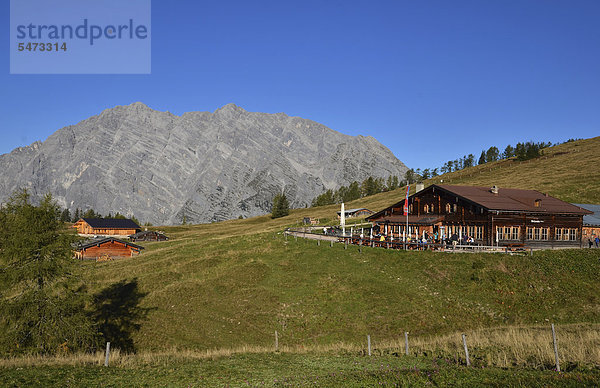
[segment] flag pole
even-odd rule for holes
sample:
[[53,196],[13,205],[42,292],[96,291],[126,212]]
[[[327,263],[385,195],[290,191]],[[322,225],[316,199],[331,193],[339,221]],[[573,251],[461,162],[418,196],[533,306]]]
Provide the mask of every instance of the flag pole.
[[406,228],[404,236],[404,249],[407,250],[407,237],[409,232],[408,229],[408,217],[409,209],[408,205],[409,189],[410,187],[407,181],[407,188],[404,207],[404,212],[406,216]]

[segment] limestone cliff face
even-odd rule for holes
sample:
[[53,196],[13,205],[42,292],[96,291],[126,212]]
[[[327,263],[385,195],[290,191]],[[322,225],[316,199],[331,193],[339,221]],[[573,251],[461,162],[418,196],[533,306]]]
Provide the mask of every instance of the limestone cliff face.
[[92,208],[102,214],[120,212],[154,224],[179,224],[185,216],[187,222],[198,223],[253,216],[270,212],[272,197],[283,190],[293,207],[303,207],[326,188],[335,188],[370,176],[386,178],[390,175],[403,176],[407,169],[389,150],[372,137],[344,135],[315,122],[281,113],[271,114],[249,112],[231,103],[213,112],[190,112],[180,116],[153,110],[140,102],[127,106],[116,106],[77,124],[60,129],[43,142],[37,142],[0,156],[0,201],[5,201],[18,187],[27,187],[35,198],[50,191],[61,205],[71,210]]

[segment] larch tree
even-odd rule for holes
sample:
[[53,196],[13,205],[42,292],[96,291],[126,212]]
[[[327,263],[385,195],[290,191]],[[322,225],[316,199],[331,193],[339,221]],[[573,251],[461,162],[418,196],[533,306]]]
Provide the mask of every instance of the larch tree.
[[20,353],[39,354],[52,354],[77,350],[92,350],[96,345],[97,338],[95,326],[85,311],[85,299],[87,295],[76,275],[77,262],[73,260],[70,244],[73,238],[59,231],[63,227],[58,206],[52,200],[50,195],[45,196],[38,206],[31,205],[28,192],[24,190],[16,193],[0,211],[0,352],[11,355]]

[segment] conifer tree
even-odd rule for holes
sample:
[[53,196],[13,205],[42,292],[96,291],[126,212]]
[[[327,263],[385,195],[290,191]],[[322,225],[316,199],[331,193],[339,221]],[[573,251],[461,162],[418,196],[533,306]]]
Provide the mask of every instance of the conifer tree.
[[503,158],[507,159],[513,157],[515,151],[513,147],[509,144],[510,145],[507,145],[505,149],[503,154]]
[[486,153],[486,161],[489,162],[494,162],[498,160],[500,154],[498,148],[494,146],[493,146],[489,148]]
[[353,181],[349,186],[348,188],[347,197],[344,202],[349,202],[353,200],[359,199],[361,196],[360,191],[360,187],[357,181]]
[[486,152],[484,151],[482,151],[480,157],[478,161],[478,165],[481,165],[486,163],[487,162],[486,157]]
[[273,205],[271,218],[278,218],[286,216],[289,214],[289,204],[285,194],[281,193],[283,194],[278,194],[274,197],[273,201]]
[[91,350],[96,344],[96,334],[94,325],[84,311],[85,293],[76,276],[76,263],[73,259],[70,244],[73,240],[69,235],[60,233],[62,226],[57,205],[53,202],[50,195],[45,196],[38,207],[29,203],[29,194],[24,190],[16,193],[0,211],[0,352],[7,354],[27,353],[42,354],[52,354],[74,350]]
[[62,222],[71,222],[71,219],[70,212],[68,209],[64,209],[61,214],[61,216],[60,218]]

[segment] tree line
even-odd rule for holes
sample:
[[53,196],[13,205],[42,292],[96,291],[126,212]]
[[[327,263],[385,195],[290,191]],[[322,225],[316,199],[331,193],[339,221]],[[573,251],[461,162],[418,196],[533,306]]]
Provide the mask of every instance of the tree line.
[[381,177],[375,177],[370,176],[361,182],[353,181],[349,186],[342,186],[335,190],[329,189],[312,200],[311,206],[315,207],[328,205],[345,202],[349,202],[363,197],[373,195],[382,192],[394,190],[407,184],[413,183],[417,181],[417,174],[411,169],[406,172],[404,179],[392,175],[385,179]]
[[[96,212],[92,209],[89,209],[84,212],[77,207],[72,217],[69,209],[63,209],[60,213],[60,220],[63,222],[76,222],[82,218],[93,218],[116,219],[130,219],[136,223],[136,224],[141,225],[140,221],[134,216],[128,217],[118,212],[116,212],[113,216],[111,211],[107,216],[104,216],[100,213]],[[151,223],[146,223],[145,226],[151,226]]]
[[[482,150],[480,155],[476,163],[475,155],[469,154],[457,159],[448,161],[438,168],[431,169],[427,168],[422,170],[417,169],[416,172],[422,180],[435,177],[442,174],[457,171],[478,165],[482,165],[490,162],[494,162],[503,159],[514,158],[519,161],[523,161],[533,159],[543,155],[543,149],[549,147],[561,144],[561,143],[539,142],[527,141],[529,142],[520,142],[515,145],[507,145],[502,153],[497,146],[491,146],[486,150]],[[581,139],[570,139],[562,143],[571,142]]]
[[[482,150],[480,157],[476,160],[475,154],[469,154],[457,159],[448,161],[440,167],[420,169],[409,169],[402,178],[395,176],[391,176],[386,179],[369,177],[360,183],[355,181],[348,186],[342,186],[336,190],[329,189],[312,200],[311,206],[322,206],[352,201],[366,196],[388,191],[447,173],[461,170],[471,167],[497,161],[503,159],[515,158],[516,160],[523,161],[543,156],[543,149],[561,143],[541,142],[528,141],[506,146],[502,153],[497,146],[492,146],[486,150]],[[570,139],[562,143],[573,142],[580,139]]]

